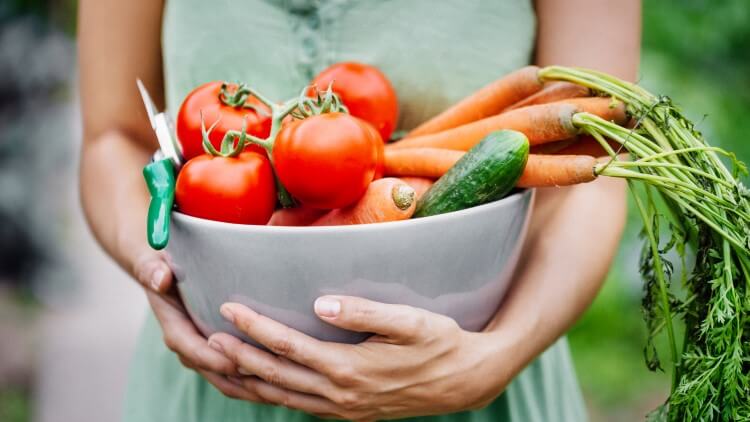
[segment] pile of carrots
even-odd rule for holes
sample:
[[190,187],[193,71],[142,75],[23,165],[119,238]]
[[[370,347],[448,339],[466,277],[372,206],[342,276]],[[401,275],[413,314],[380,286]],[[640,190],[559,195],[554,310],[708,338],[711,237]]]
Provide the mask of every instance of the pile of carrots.
[[414,211],[414,204],[436,179],[442,176],[470,149],[491,132],[504,129],[520,131],[528,138],[531,148],[526,167],[517,184],[518,188],[530,188],[574,185],[594,180],[597,157],[607,154],[596,140],[587,136],[582,136],[572,120],[577,113],[589,113],[620,125],[627,125],[629,120],[623,104],[610,98],[593,96],[588,88],[568,82],[540,82],[537,66],[527,66],[511,73],[485,86],[411,131],[402,139],[384,146],[384,178],[374,181],[360,201],[345,209],[326,211],[303,208],[282,209],[275,213],[269,225],[331,225],[362,224],[409,219]]

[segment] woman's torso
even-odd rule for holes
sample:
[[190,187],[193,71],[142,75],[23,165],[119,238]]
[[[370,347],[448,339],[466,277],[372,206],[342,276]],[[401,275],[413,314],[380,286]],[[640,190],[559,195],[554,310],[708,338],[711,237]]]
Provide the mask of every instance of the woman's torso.
[[[163,38],[164,73],[168,110],[176,111],[185,95],[198,84],[213,80],[241,81],[250,83],[271,98],[282,100],[296,96],[315,74],[332,63],[343,61],[358,61],[377,65],[391,80],[399,96],[400,115],[399,128],[408,130],[490,81],[530,62],[534,43],[536,21],[530,1],[520,0],[167,0],[164,15]],[[245,421],[308,421],[314,418],[299,412],[231,400],[224,397],[194,372],[183,368],[173,354],[163,346],[157,322],[149,315],[133,362],[124,419],[138,422]],[[555,344],[516,378],[503,395],[487,408],[480,411],[420,419],[435,421],[578,421],[585,420],[585,414],[564,338]]]
[[319,71],[336,62],[350,60],[374,64],[384,72],[396,88],[400,104],[400,128],[411,128],[488,82],[530,62],[535,36],[535,18],[529,0],[242,0],[168,0],[164,16],[163,43],[165,81],[168,109],[176,111],[185,95],[198,84],[217,79],[248,82],[270,97],[281,101],[298,95],[300,91]]

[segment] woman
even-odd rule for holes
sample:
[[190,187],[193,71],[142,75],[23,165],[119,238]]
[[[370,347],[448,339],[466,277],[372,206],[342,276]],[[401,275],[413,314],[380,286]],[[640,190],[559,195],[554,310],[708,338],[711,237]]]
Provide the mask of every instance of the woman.
[[82,201],[90,225],[105,250],[143,286],[154,314],[147,319],[133,365],[125,412],[126,421],[305,421],[314,416],[362,420],[426,416],[419,420],[514,421],[582,420],[586,418],[565,340],[558,340],[594,298],[611,262],[625,221],[625,190],[621,182],[603,179],[586,185],[539,191],[521,266],[510,293],[483,333],[467,333],[446,317],[404,306],[388,305],[351,297],[323,297],[314,306],[321,319],[336,326],[378,333],[379,340],[356,345],[329,344],[313,340],[238,305],[226,304],[220,311],[240,328],[284,357],[279,358],[220,333],[208,341],[198,333],[175,298],[171,272],[162,254],[149,249],[144,238],[147,195],[140,170],[157,147],[133,82],[141,77],[159,105],[175,111],[188,91],[202,82],[219,79],[249,81],[272,98],[291,98],[317,72],[331,63],[350,59],[378,65],[394,83],[400,98],[402,129],[410,129],[491,80],[528,63],[574,65],[599,69],[633,81],[639,56],[640,5],[638,1],[601,0],[477,1],[256,0],[232,1],[81,0],[79,25],[81,88],[84,128],[81,170]]

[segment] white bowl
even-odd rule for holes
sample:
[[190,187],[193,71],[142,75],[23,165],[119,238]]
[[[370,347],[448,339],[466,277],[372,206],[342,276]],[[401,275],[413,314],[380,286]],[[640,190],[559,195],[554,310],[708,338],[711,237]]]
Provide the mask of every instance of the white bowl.
[[284,227],[241,225],[211,221],[173,212],[170,241],[167,250],[178,281],[177,286],[188,311],[201,332],[207,336],[217,331],[226,332],[250,341],[222,318],[218,310],[224,302],[237,302],[284,324],[322,340],[352,343],[361,342],[368,335],[340,329],[324,323],[313,313],[313,303],[318,296],[330,294],[359,296],[380,302],[406,304],[450,316],[465,330],[480,331],[495,313],[506,291],[516,265],[525,234],[534,194],[531,190],[516,193],[496,202],[456,212],[430,217],[378,224],[322,227]]

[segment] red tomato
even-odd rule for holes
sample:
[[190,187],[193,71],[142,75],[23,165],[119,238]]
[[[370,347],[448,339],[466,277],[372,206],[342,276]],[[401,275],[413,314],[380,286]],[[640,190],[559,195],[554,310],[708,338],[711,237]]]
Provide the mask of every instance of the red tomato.
[[368,123],[363,121],[364,125],[368,128],[372,136],[378,140],[377,145],[377,163],[375,173],[373,180],[381,179],[384,175],[385,167],[384,158],[385,160],[383,140],[380,135],[377,131],[372,125]]
[[289,123],[280,131],[273,148],[273,158],[277,176],[289,192],[304,205],[315,208],[328,209],[338,208],[351,204],[361,197],[373,179],[378,162],[378,146],[383,144],[367,126],[366,122],[345,113],[328,113]]
[[384,142],[388,141],[397,123],[398,115],[398,101],[394,88],[384,74],[374,66],[353,62],[341,62],[329,67],[316,76],[313,82],[319,90],[324,91],[333,80],[333,91],[338,94],[353,116],[358,117],[372,124],[379,132]]
[[[221,117],[218,123],[209,136],[212,145],[218,150],[225,133],[229,130],[242,130],[243,117],[247,119],[246,127],[247,133],[263,138],[269,136],[271,124],[270,109],[253,97],[249,97],[248,103],[264,111],[264,113],[260,113],[248,108],[231,107],[223,103],[220,98],[221,81],[213,81],[200,86],[192,91],[184,100],[177,115],[176,130],[177,136],[182,147],[184,156],[188,160],[204,153],[201,130],[201,112],[207,129]],[[254,147],[253,150],[262,151],[259,147]]]
[[276,187],[272,167],[267,157],[256,152],[246,151],[235,157],[216,157],[206,154],[193,158],[184,165],[177,178],[175,192],[175,200],[179,211],[189,215],[212,220],[242,224],[266,225],[274,210],[276,202]]

